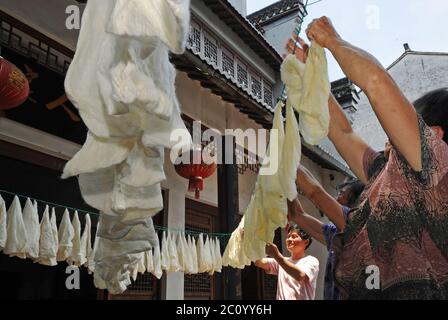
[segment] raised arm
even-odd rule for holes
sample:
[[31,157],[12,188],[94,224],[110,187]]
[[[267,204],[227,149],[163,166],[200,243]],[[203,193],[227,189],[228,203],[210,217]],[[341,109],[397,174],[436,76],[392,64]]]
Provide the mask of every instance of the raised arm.
[[325,239],[323,231],[324,224],[319,220],[304,212],[303,208],[299,200],[295,199],[294,201],[288,203],[288,219],[298,225],[313,238],[320,242],[321,244],[326,245]]
[[268,244],[266,247],[266,251],[269,256],[276,260],[280,267],[281,267],[292,277],[296,280],[299,281],[305,280],[309,280],[307,274],[281,254],[279,250],[276,245],[272,244]]
[[[335,97],[331,94],[329,98],[329,109],[331,118],[329,132],[329,137],[338,151],[361,182],[362,181],[365,185],[367,182],[367,178],[364,173],[363,162],[364,153],[368,147],[367,143],[354,132],[349,121]],[[285,47],[291,54],[294,50],[295,57],[304,63],[307,61],[309,46],[303,39],[299,38],[298,39],[300,46],[296,45],[293,39],[295,39],[297,35],[293,35],[293,37],[289,39]]]
[[270,268],[269,266],[268,259],[266,258],[263,259],[255,261],[255,266],[262,269],[266,272],[269,272]]
[[412,105],[403,94],[393,79],[377,60],[371,55],[365,51],[356,47],[345,41],[338,35],[331,22],[328,18],[323,17],[312,22],[307,30],[307,34],[310,40],[314,40],[323,47],[327,48],[333,55],[346,75],[358,86],[365,92],[383,128],[391,141],[405,158],[414,170],[418,171],[422,171],[421,150],[421,144],[418,126],[417,114]]
[[[329,194],[326,191],[312,175],[307,169],[302,166],[298,167],[296,183],[299,190],[321,211],[334,223],[339,230],[345,230],[345,218],[343,212],[342,205],[340,204]],[[299,211],[298,207],[296,202],[295,206],[297,211]]]
[[331,118],[329,132],[329,138],[332,142],[341,156],[342,156],[359,180],[365,184],[367,184],[368,177],[366,175],[364,171],[363,162],[364,154],[369,146],[361,137],[354,132],[348,119],[334,96],[330,94],[329,103],[330,116]]

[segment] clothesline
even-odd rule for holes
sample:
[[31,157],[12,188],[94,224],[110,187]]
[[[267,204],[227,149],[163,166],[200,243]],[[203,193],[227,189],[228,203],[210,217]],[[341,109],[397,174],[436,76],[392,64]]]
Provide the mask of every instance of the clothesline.
[[[29,199],[45,205],[48,205],[54,207],[58,207],[64,209],[66,209],[80,213],[92,215],[99,217],[101,214],[75,208],[68,206],[61,205],[46,201],[23,195],[15,193],[0,189],[0,193],[4,193],[24,199]],[[160,226],[155,225],[154,228],[158,231],[163,231],[176,232],[183,233],[187,235],[198,236],[202,234],[205,236],[220,238],[228,238],[232,235],[229,233],[208,233],[196,231],[187,230],[176,228],[171,228]]]
[[[309,0],[306,0],[306,1],[303,7],[303,15],[300,22],[296,28],[295,29],[296,33],[297,32],[295,41],[294,42],[294,46],[292,52],[294,55],[297,48],[298,39],[299,39],[303,24],[305,18],[308,14],[307,8],[309,4],[308,4]],[[285,103],[287,98],[286,93],[286,86],[287,85],[283,84],[282,92],[280,96],[279,101],[281,101]],[[310,4],[311,5],[321,1],[317,1],[315,2]]]
[[[86,267],[89,273],[96,273],[97,261],[103,261],[103,248],[99,244],[102,239],[96,235],[92,236],[91,221],[88,215],[86,215],[86,222],[83,229],[76,213],[71,221],[68,214],[64,214],[61,223],[57,226],[55,209],[51,210],[51,218],[47,207],[41,219],[38,214],[37,201],[52,204],[38,199],[33,205],[30,198],[20,195],[28,200],[23,210],[18,195],[8,191],[0,190],[0,194],[14,195],[14,199],[7,210],[3,198],[0,202],[0,252],[10,257],[16,257],[22,259],[29,259],[44,266],[53,267],[62,261],[77,267]],[[159,235],[152,227],[148,226],[150,248],[145,251],[133,252],[132,264],[125,264],[130,277],[136,282],[138,274],[151,273],[160,280],[163,272],[183,272],[187,274],[196,274],[207,273],[211,275],[222,270],[222,261],[221,248],[223,244],[220,238],[201,233],[195,238],[185,233],[173,232],[165,232]],[[171,230],[158,226],[157,229]],[[94,243],[92,248],[92,238]]]
[[38,199],[31,197],[15,193],[0,189],[0,193],[5,193],[10,195],[19,197],[20,198],[33,200],[39,203],[48,205],[54,207],[58,207],[63,209],[67,209],[73,211],[77,211],[78,213],[82,213],[100,217],[99,216],[101,215],[99,213],[95,213],[80,209],[74,208],[67,206],[57,204]]

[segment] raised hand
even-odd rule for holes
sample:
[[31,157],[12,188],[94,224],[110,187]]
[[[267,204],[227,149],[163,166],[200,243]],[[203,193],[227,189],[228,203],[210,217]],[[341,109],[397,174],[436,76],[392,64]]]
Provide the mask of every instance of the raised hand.
[[273,258],[276,258],[280,256],[280,253],[277,246],[274,244],[267,244],[266,247],[266,254]]
[[[289,54],[294,54],[298,60],[304,63],[306,63],[307,57],[308,59],[309,46],[303,39],[299,37],[297,37],[294,33],[290,39],[289,38],[285,46]],[[284,55],[285,59],[286,55]],[[297,43],[296,41],[297,38]]]
[[336,31],[330,19],[326,17],[321,17],[321,18],[313,20],[309,25],[306,31],[306,33],[310,41],[314,41],[322,47],[326,48],[330,48],[337,41],[342,40],[340,36]]

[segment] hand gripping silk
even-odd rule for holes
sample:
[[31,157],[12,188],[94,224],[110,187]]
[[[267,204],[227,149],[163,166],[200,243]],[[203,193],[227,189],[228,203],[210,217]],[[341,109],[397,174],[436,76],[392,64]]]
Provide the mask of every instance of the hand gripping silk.
[[281,71],[282,80],[287,87],[288,101],[300,114],[300,131],[306,142],[312,145],[317,145],[328,136],[330,117],[328,105],[328,99],[331,91],[331,87],[328,76],[328,71],[327,62],[324,49],[314,42],[313,42],[310,49],[306,65],[301,62],[293,55],[289,55],[282,64]]

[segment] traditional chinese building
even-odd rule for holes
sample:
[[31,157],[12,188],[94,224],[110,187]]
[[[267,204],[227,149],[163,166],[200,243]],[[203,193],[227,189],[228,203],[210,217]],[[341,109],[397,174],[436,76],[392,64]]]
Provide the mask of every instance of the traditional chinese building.
[[258,11],[251,14],[247,17],[251,22],[264,36],[269,43],[271,43],[278,52],[282,54],[286,52],[285,47],[285,38],[288,39],[292,34],[295,26],[296,18],[298,18],[298,12],[300,12],[299,19],[304,13],[304,1],[300,0],[280,0]]
[[[70,0],[0,0],[0,53],[27,74],[31,87],[31,97],[22,106],[0,114],[0,189],[45,200],[54,203],[92,211],[83,203],[76,178],[66,181],[59,178],[66,162],[78,151],[86,136],[87,131],[75,109],[67,99],[64,92],[64,76],[76,48],[78,30],[67,29],[67,8],[74,3]],[[271,129],[275,101],[281,92],[280,69],[282,59],[278,48],[267,39],[269,30],[261,19],[256,28],[244,15],[244,6],[240,6],[241,13],[226,0],[192,0],[191,32],[185,54],[171,58],[178,71],[176,85],[184,119],[188,127],[192,127],[193,121],[200,121],[203,129],[214,129],[224,134],[226,129]],[[205,275],[186,276],[182,273],[170,273],[157,280],[149,274],[142,276],[122,296],[111,296],[94,288],[91,276],[84,274],[82,279],[85,289],[75,293],[66,293],[63,287],[64,267],[48,268],[2,256],[0,262],[0,281],[19,298],[49,298],[53,297],[120,299],[275,299],[276,279],[265,275],[254,267],[240,271],[225,269],[223,273],[212,277]],[[170,228],[213,233],[231,233],[244,213],[253,191],[263,150],[253,150],[244,142],[233,140],[232,148],[239,163],[231,165],[219,165],[217,171],[205,181],[205,187],[199,198],[187,191],[188,181],[177,174],[168,154],[165,163],[166,180],[163,184],[165,207],[163,212],[155,217],[155,224]],[[349,169],[322,148],[303,145],[304,163],[331,194],[335,194],[337,186],[350,174]],[[315,242],[309,252],[321,260],[321,269],[318,284],[318,298],[322,298],[326,249]],[[292,3],[287,15],[275,10],[278,22],[284,18],[301,16],[300,1],[280,1],[276,6]],[[311,204],[305,201],[305,206],[310,213],[322,218]],[[283,242],[280,232],[277,241],[280,246]],[[266,27],[264,35],[259,25]],[[244,2],[232,1],[237,6]],[[84,6],[79,3],[80,14]],[[12,198],[6,198],[8,205]]]

